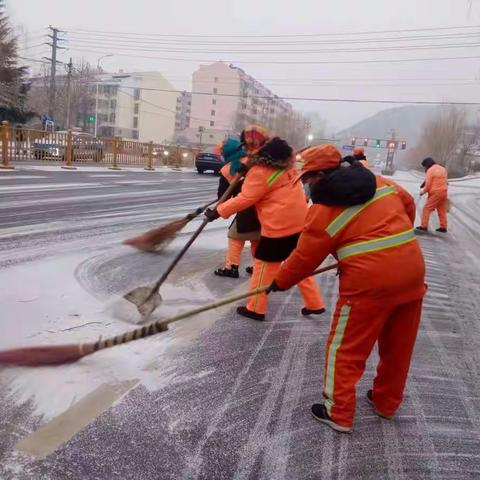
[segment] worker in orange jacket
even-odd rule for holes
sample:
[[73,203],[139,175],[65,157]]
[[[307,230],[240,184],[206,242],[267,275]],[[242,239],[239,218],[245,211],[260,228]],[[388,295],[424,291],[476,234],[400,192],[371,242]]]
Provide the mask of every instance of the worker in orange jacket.
[[353,157],[366,168],[371,169],[371,166],[368,161],[366,157],[364,152],[364,148],[360,146],[356,146],[353,150]]
[[[228,238],[228,245],[225,264],[225,268],[219,268],[214,271],[215,275],[224,277],[235,278],[239,278],[239,268],[241,257],[246,241],[250,241],[252,257],[260,236],[259,225],[254,206],[242,212],[239,212],[229,229]],[[225,159],[228,163],[221,168],[220,172],[220,177],[218,193],[219,197],[221,196],[233,179],[234,176],[248,160],[248,153],[250,155],[261,147],[268,140],[269,136],[267,131],[261,127],[256,125],[248,125],[243,130],[240,137],[241,142],[246,151],[244,155],[239,156],[234,154],[229,156],[229,145],[227,145],[228,140],[221,149]],[[251,274],[253,270],[252,266],[246,268],[247,273]],[[233,196],[237,195],[241,189],[241,184],[234,195]],[[227,147],[227,155],[222,151]]]
[[[251,206],[255,207],[261,226],[261,238],[256,249],[251,284],[252,289],[269,285],[275,277],[282,263],[290,254],[295,247],[305,222],[308,207],[302,185],[293,182],[297,174],[293,165],[292,150],[286,142],[277,137],[266,143],[250,160],[242,189],[239,195],[221,204],[214,210],[207,210],[206,216],[211,220],[221,217],[226,218]],[[301,279],[299,286],[305,305],[302,311],[302,315],[321,314],[326,310],[317,283],[313,277]],[[265,319],[267,308],[267,295],[263,293],[249,298],[247,305],[237,308],[237,314],[260,321]]]
[[428,231],[429,218],[432,212],[436,209],[439,218],[440,226],[436,231],[443,233],[447,233],[447,214],[448,192],[448,172],[444,167],[438,164],[431,158],[426,158],[422,161],[422,165],[425,169],[426,173],[425,181],[422,185],[421,195],[428,194],[428,198],[423,209],[421,222],[420,226],[416,227],[416,231],[423,232]]
[[339,260],[339,297],[333,319],[327,344],[323,391],[324,402],[312,405],[312,413],[316,419],[341,432],[351,433],[355,409],[356,385],[364,371],[366,361],[377,341],[380,358],[372,389],[367,392],[367,398],[379,416],[391,418],[401,403],[421,314],[422,301],[425,291],[424,277],[425,270],[423,257],[413,231],[415,205],[412,197],[397,184],[373,173],[356,163],[346,168],[340,168],[340,153],[332,144],[313,147],[302,153],[304,163],[301,174],[304,181],[311,183],[311,196],[313,203],[309,210],[305,228],[294,251],[282,266],[269,290],[275,291],[288,289],[310,275],[330,253]]

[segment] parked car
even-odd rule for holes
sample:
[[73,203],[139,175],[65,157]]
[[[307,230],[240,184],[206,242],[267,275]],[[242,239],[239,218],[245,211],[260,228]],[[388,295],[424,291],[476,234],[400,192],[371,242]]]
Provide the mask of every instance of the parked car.
[[[34,140],[32,147],[32,155],[37,159],[52,159],[65,160],[66,147],[67,143],[67,131],[50,132],[46,137]],[[101,161],[103,157],[103,145],[102,141],[87,133],[76,132],[72,132],[73,161],[78,160],[86,160]]]
[[225,164],[225,162],[222,156],[215,153],[211,150],[207,150],[198,154],[195,159],[195,165],[198,172],[200,175],[206,171],[213,171],[214,174],[218,174],[220,170]]

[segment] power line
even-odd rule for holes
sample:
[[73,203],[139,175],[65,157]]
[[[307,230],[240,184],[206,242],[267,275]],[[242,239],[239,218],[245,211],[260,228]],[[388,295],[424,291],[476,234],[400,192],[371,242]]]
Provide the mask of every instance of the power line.
[[73,32],[69,31],[69,37],[73,40],[93,39],[105,42],[122,40],[127,41],[132,44],[175,45],[189,45],[193,44],[198,45],[241,45],[245,46],[268,45],[280,46],[283,45],[327,45],[332,44],[336,45],[340,44],[375,43],[392,43],[408,41],[410,42],[427,40],[462,39],[478,38],[480,32],[470,33],[417,36],[387,37],[348,39],[316,40],[300,41],[256,41],[252,42],[238,41],[234,42],[230,41],[206,41],[174,39],[155,39],[146,37],[141,39],[126,35],[113,35],[102,33],[85,35],[87,34]]
[[70,28],[69,30],[73,31],[91,33],[97,33],[116,34],[138,36],[148,36],[166,38],[217,38],[221,39],[226,38],[291,38],[314,37],[337,36],[343,36],[366,35],[390,33],[419,32],[436,31],[459,30],[476,28],[480,28],[480,25],[464,25],[462,26],[440,27],[436,27],[409,29],[385,30],[367,31],[351,32],[353,31],[330,33],[291,34],[273,35],[253,35],[249,34],[237,35],[233,34],[221,35],[197,34],[153,34],[134,32],[103,31],[87,29]]
[[[360,103],[405,104],[428,105],[480,105],[480,102],[458,102],[436,101],[421,101],[399,100],[393,100],[377,99],[373,100],[355,99],[326,98],[308,97],[290,97],[284,96],[280,97],[276,96],[251,95],[243,98],[256,99],[281,100],[298,101],[338,102],[351,103]],[[133,86],[122,85],[121,88],[138,89],[148,91],[155,91],[173,93],[182,93],[181,90],[162,89],[154,88],[141,88]],[[190,92],[194,95],[222,97],[233,97],[242,98],[242,95],[234,94],[227,94],[204,92]]]
[[[149,59],[166,61],[187,62],[197,63],[202,62],[211,63],[217,61],[221,61],[232,64],[259,64],[266,65],[270,64],[287,65],[308,65],[331,64],[361,64],[384,63],[401,63],[435,61],[468,60],[479,59],[480,56],[438,57],[411,58],[401,59],[396,58],[392,59],[356,60],[299,61],[279,61],[257,60],[219,60],[192,58],[162,57],[150,56],[136,54],[120,53],[115,53],[115,56],[121,56],[135,58]],[[110,52],[73,47],[71,50],[81,52],[100,54],[106,54]]]
[[195,54],[199,53],[206,54],[238,54],[261,55],[266,54],[270,55],[307,54],[332,53],[350,53],[373,52],[407,51],[416,50],[439,50],[457,48],[471,48],[480,47],[480,42],[473,43],[426,45],[414,45],[371,47],[361,47],[349,48],[327,49],[287,50],[263,50],[259,49],[251,50],[222,50],[166,48],[160,47],[152,48],[151,46],[145,47],[133,47],[128,43],[115,42],[103,43],[96,40],[78,40],[70,44],[74,47],[93,47],[106,48],[110,50],[126,50],[138,52],[154,52]]

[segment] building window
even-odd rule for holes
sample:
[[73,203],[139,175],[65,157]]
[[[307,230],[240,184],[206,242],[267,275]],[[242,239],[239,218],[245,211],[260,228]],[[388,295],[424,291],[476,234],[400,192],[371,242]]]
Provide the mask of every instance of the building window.
[[215,105],[216,105],[216,100],[214,97],[212,100],[212,104]]
[[110,108],[113,110],[117,109],[116,108],[117,103],[116,100],[111,100],[110,103]]
[[134,140],[138,140],[139,138],[139,134],[138,130],[133,130],[132,133],[132,137]]
[[180,122],[176,122],[175,125],[178,129],[180,126]]
[[115,123],[116,119],[115,113],[111,113],[109,117],[109,122],[111,123]]
[[209,135],[209,138],[212,139],[214,138],[214,135]]
[[185,119],[186,123],[188,124],[190,121],[190,116],[186,116]]
[[139,101],[140,100],[141,90],[137,88],[135,89],[134,90],[134,99],[135,101]]
[[216,94],[218,93],[218,89],[216,88],[217,87],[213,88],[213,93]]
[[218,83],[219,79],[218,77],[214,77],[214,82],[217,83]]
[[210,121],[210,127],[214,127],[215,123],[214,121]]
[[138,128],[138,117],[134,117],[133,120],[133,128],[136,129]]
[[215,110],[211,110],[211,116],[215,116]]
[[191,101],[188,101],[187,104],[189,106],[191,106]]
[[134,114],[137,115],[139,114],[139,103],[135,103],[134,106]]
[[177,112],[181,111],[181,106],[179,105],[176,106],[176,110]]

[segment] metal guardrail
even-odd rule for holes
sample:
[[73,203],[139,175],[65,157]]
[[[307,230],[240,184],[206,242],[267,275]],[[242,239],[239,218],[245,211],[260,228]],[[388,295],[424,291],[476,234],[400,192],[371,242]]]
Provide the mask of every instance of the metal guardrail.
[[154,170],[158,166],[194,167],[196,156],[200,150],[177,146],[169,146],[150,142],[146,143],[116,138],[97,138],[87,134],[74,132],[70,130],[63,132],[49,132],[18,127],[11,127],[5,120],[1,126],[0,142],[1,161],[0,168],[13,168],[12,162],[41,160],[55,162],[61,162],[65,168],[74,168],[75,164],[90,162],[106,165],[113,169],[118,169],[122,166],[133,166],[142,167],[147,170]]

